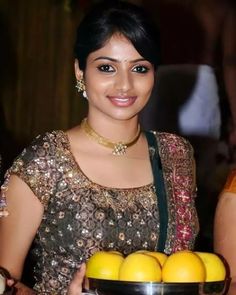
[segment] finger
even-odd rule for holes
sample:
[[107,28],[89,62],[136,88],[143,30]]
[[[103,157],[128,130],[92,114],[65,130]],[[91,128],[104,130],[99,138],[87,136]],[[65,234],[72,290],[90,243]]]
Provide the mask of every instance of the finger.
[[12,279],[7,279],[6,283],[7,281],[7,286],[11,287],[15,285],[17,282],[16,280]]
[[86,268],[85,263],[83,263],[80,268],[75,274],[69,286],[67,295],[80,295],[82,292],[82,284],[84,279],[85,273]]

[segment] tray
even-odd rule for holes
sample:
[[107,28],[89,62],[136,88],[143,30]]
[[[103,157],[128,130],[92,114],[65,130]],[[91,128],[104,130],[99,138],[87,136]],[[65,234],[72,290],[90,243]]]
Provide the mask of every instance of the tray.
[[91,290],[91,294],[102,295],[164,295],[223,295],[226,289],[227,285],[227,281],[210,282],[204,283],[152,283],[154,282],[146,283],[130,282],[107,280],[95,279],[89,278],[89,287],[88,294]]

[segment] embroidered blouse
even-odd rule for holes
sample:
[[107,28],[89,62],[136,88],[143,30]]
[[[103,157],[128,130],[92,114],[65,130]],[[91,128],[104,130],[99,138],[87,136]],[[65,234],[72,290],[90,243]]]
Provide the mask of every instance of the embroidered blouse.
[[[7,211],[7,199],[5,195],[7,189],[10,176],[15,173],[28,185],[44,206],[44,212],[42,221],[35,238],[31,252],[32,260],[36,262],[32,270],[35,280],[34,289],[40,294],[57,294],[64,295],[74,272],[78,269],[82,261],[86,260],[95,252],[99,250],[118,250],[126,255],[139,249],[157,250],[160,231],[158,204],[159,200],[153,183],[141,187],[124,189],[105,187],[93,182],[85,175],[76,162],[71,152],[68,137],[63,131],[54,131],[37,137],[30,146],[21,153],[7,172],[0,197],[0,216],[6,216],[12,213]],[[193,152],[192,148],[188,141],[179,136],[167,133],[155,133],[158,143],[166,193],[168,217],[167,232],[164,251],[168,254],[183,249],[193,249],[196,236],[198,232],[198,221],[195,206],[195,197],[196,191]]]

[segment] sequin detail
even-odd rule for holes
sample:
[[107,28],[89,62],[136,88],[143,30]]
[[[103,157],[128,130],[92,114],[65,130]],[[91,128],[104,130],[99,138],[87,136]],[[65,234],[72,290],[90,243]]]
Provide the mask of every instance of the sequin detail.
[[5,182],[1,187],[0,190],[0,218],[2,217],[6,217],[10,214],[9,213],[7,209],[7,205],[5,193],[6,193],[8,187],[9,177],[10,176],[6,177]]
[[193,155],[193,150],[189,142],[183,138],[170,133],[160,133],[157,137],[159,142],[160,150],[160,155],[162,163],[168,198],[168,206],[169,218],[167,238],[165,252],[169,253],[185,249],[193,249],[196,236],[199,230],[199,225],[195,205],[196,190],[195,175],[195,167]]
[[[33,272],[36,283],[34,289],[40,294],[57,294],[64,295],[74,272],[78,269],[82,262],[86,260],[97,250],[117,250],[127,254],[140,249],[157,250],[159,235],[159,216],[157,208],[158,200],[153,183],[139,188],[123,189],[107,188],[94,183],[83,174],[70,151],[69,141],[65,133],[61,131],[55,131],[36,138],[32,145],[23,151],[9,170],[7,175],[16,174],[24,180],[43,204],[45,209],[42,222],[39,228],[31,251],[32,259],[36,262],[33,268]],[[197,219],[194,204],[195,186],[192,165],[193,160],[191,147],[188,142],[179,137],[165,133],[157,133],[162,163],[165,176],[169,217],[167,238],[165,252],[170,253],[179,249],[192,248],[198,229]],[[7,179],[3,186],[7,189]]]

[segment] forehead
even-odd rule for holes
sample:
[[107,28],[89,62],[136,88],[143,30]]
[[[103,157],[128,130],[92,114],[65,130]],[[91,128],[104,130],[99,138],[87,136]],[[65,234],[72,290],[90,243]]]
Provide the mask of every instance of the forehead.
[[124,35],[120,34],[114,34],[105,42],[104,46],[97,50],[93,52],[88,56],[88,60],[92,60],[95,59],[100,56],[109,57],[114,58],[120,60],[125,60],[142,58],[142,57],[138,52],[130,41]]

